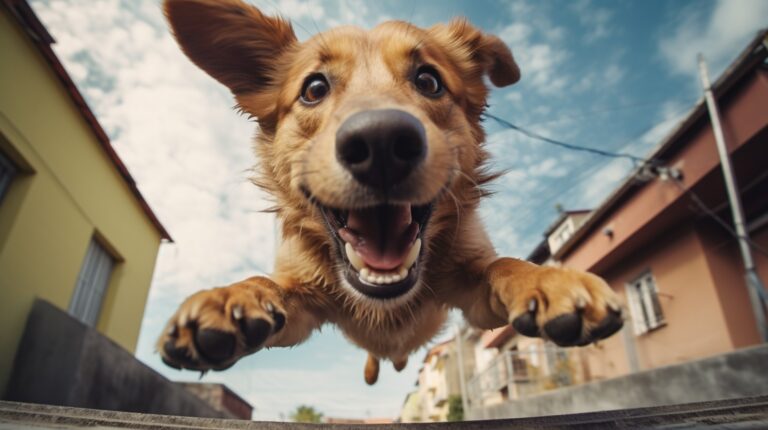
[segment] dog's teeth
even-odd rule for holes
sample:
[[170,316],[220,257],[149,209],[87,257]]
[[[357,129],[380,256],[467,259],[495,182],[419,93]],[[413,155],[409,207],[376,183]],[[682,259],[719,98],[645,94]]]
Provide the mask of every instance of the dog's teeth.
[[413,245],[412,245],[408,255],[402,265],[403,268],[409,269],[412,267],[418,257],[420,251],[421,245],[421,239],[417,238]]
[[362,259],[355,251],[350,243],[345,243],[345,251],[348,259],[350,263],[356,270],[361,271],[365,266],[365,265]]
[[233,319],[238,320],[242,319],[243,315],[243,310],[242,306],[236,305],[238,306],[233,307],[232,311]]
[[402,266],[399,269],[398,276],[399,276],[401,280],[405,278],[406,277],[408,273],[408,269]]
[[360,275],[365,279],[370,275],[370,271],[367,267],[363,267],[363,268],[359,270]]

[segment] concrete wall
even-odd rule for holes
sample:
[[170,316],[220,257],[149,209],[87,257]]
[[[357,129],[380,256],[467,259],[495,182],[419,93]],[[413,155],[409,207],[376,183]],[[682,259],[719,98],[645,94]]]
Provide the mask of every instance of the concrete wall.
[[92,236],[96,235],[118,261],[113,272],[97,328],[129,351],[135,348],[161,236],[101,146],[58,78],[35,46],[4,7],[0,8],[0,149],[23,169],[0,204],[0,393],[5,388],[14,354],[35,296],[42,297],[67,310],[87,247]]
[[180,385],[173,383],[136,359],[126,350],[68,315],[48,302],[36,300],[32,309],[15,360],[5,399],[13,401],[132,412],[204,417],[233,417],[226,413],[218,411]]
[[561,389],[550,393],[480,409],[470,410],[467,416],[472,419],[512,418],[589,412],[631,408],[663,406],[764,395],[768,394],[768,345],[763,345],[692,362],[636,373],[628,376]]

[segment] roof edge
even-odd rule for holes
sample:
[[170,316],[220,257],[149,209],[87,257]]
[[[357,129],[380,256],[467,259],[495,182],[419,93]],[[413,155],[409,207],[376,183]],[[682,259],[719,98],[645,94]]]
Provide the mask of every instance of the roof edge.
[[112,146],[109,138],[73,81],[51,47],[55,41],[26,0],[2,0],[1,4],[5,7],[30,38],[57,76],[69,94],[72,100],[93,132],[106,154],[138,202],[142,210],[159,233],[162,239],[173,242],[172,238],[153,211],[139,190],[134,179]]

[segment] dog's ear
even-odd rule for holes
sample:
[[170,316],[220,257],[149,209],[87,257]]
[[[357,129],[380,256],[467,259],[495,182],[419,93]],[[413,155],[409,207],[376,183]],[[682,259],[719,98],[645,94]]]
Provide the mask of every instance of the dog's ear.
[[298,42],[289,22],[282,19],[265,16],[257,9],[239,0],[164,0],[164,12],[171,26],[175,37],[185,54],[198,66],[227,87],[237,96],[261,91],[270,86],[277,77],[279,57]]
[[431,27],[430,32],[438,38],[450,40],[452,46],[457,47],[487,74],[493,84],[498,87],[504,87],[516,83],[520,78],[520,71],[510,50],[503,41],[494,35],[486,34],[471,25],[465,18],[451,20],[448,24],[442,24]]

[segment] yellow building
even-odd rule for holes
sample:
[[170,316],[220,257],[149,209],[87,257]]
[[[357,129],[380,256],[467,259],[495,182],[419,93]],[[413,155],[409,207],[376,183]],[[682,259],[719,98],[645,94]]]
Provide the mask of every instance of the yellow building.
[[52,39],[24,0],[1,0],[0,5],[0,394],[5,391],[17,346],[23,332],[27,315],[35,297],[43,298],[97,329],[129,351],[134,351],[160,242],[171,238],[142,197],[129,173],[112,148],[106,135],[51,48]]

